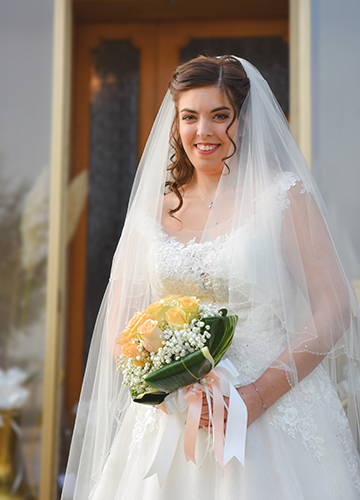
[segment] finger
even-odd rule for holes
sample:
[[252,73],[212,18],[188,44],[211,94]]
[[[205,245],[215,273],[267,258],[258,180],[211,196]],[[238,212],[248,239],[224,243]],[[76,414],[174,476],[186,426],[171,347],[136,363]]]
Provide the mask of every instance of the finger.
[[209,423],[209,419],[207,418],[201,418],[200,421],[201,425],[208,425]]
[[203,422],[199,422],[199,427],[207,428],[210,424],[210,428],[211,426],[212,425],[208,422],[210,421],[201,421]]
[[201,412],[202,415],[209,415],[209,412],[210,414],[208,407],[206,406],[205,408],[203,405]]

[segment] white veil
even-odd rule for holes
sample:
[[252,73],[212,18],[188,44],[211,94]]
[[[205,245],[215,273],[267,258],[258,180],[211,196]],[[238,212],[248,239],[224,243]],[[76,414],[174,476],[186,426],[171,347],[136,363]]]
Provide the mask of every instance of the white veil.
[[[220,180],[213,206],[204,229],[196,235],[197,241],[204,243],[213,241],[221,235],[234,235],[235,240],[228,270],[228,310],[239,315],[239,328],[266,337],[267,332],[256,327],[266,321],[271,331],[286,332],[272,348],[255,354],[263,358],[263,365],[285,371],[290,385],[294,386],[321,362],[336,386],[348,416],[356,443],[359,435],[358,394],[359,380],[359,313],[355,296],[345,276],[329,232],[326,209],[304,159],[285,118],[268,85],[257,70],[248,62],[240,59],[250,81],[250,91],[242,107],[235,138],[236,152],[227,162]],[[150,275],[152,270],[148,255],[156,231],[160,228],[163,198],[171,154],[169,136],[174,114],[174,105],[168,92],[159,111],[140,163],[131,194],[125,225],[114,257],[110,281],[101,306],[95,328],[79,406],[62,499],[87,499],[102,473],[115,435],[121,425],[128,406],[131,402],[127,388],[122,386],[122,374],[117,371],[113,352],[115,341],[135,312],[143,309],[158,297],[154,295]],[[257,347],[255,341],[243,353],[245,362]],[[178,237],[183,240],[191,233],[184,227]],[[246,269],[242,264],[244,252],[248,254]],[[244,383],[255,381],[250,377]]]

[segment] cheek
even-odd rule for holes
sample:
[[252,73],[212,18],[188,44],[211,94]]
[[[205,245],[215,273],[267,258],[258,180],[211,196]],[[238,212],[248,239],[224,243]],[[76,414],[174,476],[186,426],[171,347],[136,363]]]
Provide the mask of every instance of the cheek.
[[184,149],[186,150],[191,142],[193,134],[191,132],[190,127],[181,127],[180,125],[179,130],[180,136]]

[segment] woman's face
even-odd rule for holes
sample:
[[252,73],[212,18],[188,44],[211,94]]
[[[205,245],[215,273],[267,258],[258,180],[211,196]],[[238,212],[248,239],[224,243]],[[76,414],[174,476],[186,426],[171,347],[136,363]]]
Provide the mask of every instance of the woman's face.
[[[179,103],[179,131],[184,149],[196,172],[211,175],[221,175],[224,166],[222,159],[227,157],[233,148],[226,131],[234,116],[234,112],[230,103],[225,94],[216,86],[209,86],[190,90],[185,92],[180,96]],[[231,138],[234,136],[237,123],[236,119],[228,131]]]

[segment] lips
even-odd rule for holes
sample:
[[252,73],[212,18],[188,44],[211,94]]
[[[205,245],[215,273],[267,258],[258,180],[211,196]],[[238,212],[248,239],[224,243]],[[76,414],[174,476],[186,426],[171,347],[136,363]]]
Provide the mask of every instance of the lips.
[[212,152],[216,150],[221,145],[217,144],[210,144],[202,143],[198,143],[194,145],[199,152]]

